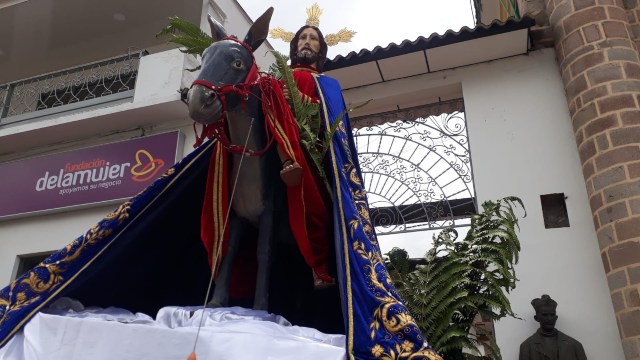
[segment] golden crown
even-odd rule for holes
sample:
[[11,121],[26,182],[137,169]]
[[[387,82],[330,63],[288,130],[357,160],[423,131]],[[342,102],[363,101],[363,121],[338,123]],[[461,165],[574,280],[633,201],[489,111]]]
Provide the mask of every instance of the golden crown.
[[[333,46],[341,42],[350,42],[356,32],[344,28],[333,34],[329,34],[325,36],[325,40],[328,46]],[[319,27],[320,19],[319,19],[323,11],[316,2],[311,7],[306,9],[307,15],[306,25]],[[280,39],[286,42],[290,42],[294,38],[295,34],[294,32],[287,31],[280,27],[278,27],[270,30],[270,36],[275,39]]]

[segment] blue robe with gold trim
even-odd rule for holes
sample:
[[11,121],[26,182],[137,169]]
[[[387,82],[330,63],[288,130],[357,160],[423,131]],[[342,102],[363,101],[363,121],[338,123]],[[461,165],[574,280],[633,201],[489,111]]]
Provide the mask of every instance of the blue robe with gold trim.
[[[354,359],[441,359],[428,346],[415,322],[401,301],[392,283],[384,264],[371,218],[350,125],[346,113],[333,137],[330,152],[333,180],[332,178],[336,250],[338,254],[340,282],[347,340],[347,353]],[[325,127],[329,128],[340,116],[346,107],[341,92],[339,84],[335,79],[321,75],[316,78],[320,98],[323,105]]]

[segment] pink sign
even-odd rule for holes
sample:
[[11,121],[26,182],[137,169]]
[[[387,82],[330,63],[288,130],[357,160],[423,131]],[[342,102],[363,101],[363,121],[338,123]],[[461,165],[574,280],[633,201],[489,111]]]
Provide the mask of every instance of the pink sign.
[[161,134],[56,154],[0,164],[0,218],[64,208],[130,198],[138,193],[149,185],[175,163],[181,136],[179,131]]

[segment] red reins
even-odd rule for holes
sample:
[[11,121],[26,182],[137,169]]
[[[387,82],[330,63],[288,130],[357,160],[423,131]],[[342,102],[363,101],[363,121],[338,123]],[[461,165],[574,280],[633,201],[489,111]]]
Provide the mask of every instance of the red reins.
[[251,48],[245,43],[233,37],[226,37],[222,40],[231,40],[236,42],[245,47],[251,56],[253,61],[252,65],[243,83],[233,84],[227,84],[220,86],[216,86],[208,81],[199,79],[194,81],[191,86],[198,85],[204,86],[216,93],[220,100],[222,105],[222,111],[219,119],[215,122],[211,124],[203,126],[202,134],[198,135],[195,122],[193,126],[196,134],[196,140],[194,147],[200,146],[205,138],[214,138],[218,141],[230,152],[234,154],[248,156],[259,156],[265,153],[274,141],[274,137],[272,137],[265,122],[265,130],[268,138],[266,146],[260,150],[252,150],[247,148],[243,145],[238,145],[232,144],[226,134],[225,127],[227,108],[226,96],[230,94],[238,95],[244,107],[250,95],[255,96],[250,90],[257,85],[261,77]]

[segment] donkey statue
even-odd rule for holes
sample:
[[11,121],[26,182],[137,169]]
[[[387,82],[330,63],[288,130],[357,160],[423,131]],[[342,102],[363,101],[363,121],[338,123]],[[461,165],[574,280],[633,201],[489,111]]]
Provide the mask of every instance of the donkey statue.
[[[209,16],[209,22],[214,43],[203,52],[201,71],[187,95],[190,118],[204,126],[226,149],[224,156],[232,155],[226,180],[231,188],[229,219],[219,223],[218,227],[227,226],[229,230],[226,253],[219,265],[213,297],[208,305],[212,307],[228,306],[230,278],[234,260],[241,246],[241,241],[248,227],[252,226],[258,229],[257,248],[257,269],[256,288],[253,309],[267,310],[270,269],[270,255],[274,231],[274,212],[280,207],[286,206],[285,196],[273,190],[278,188],[280,162],[273,141],[269,139],[262,109],[261,88],[254,83],[259,76],[253,54],[266,38],[273,8],[269,8],[250,28],[243,41],[227,36],[224,28]],[[216,271],[216,259],[211,266]]]

